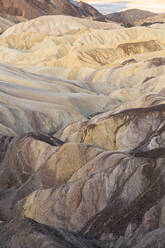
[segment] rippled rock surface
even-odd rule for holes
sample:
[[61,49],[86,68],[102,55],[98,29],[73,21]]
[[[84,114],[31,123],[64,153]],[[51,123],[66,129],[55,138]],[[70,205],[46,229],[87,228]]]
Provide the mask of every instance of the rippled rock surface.
[[124,28],[115,23],[105,23],[65,16],[38,17],[40,18],[12,26],[0,36],[0,219],[0,248],[7,248],[51,248],[55,247],[64,248],[165,248],[165,85],[165,30],[163,25],[159,28],[154,26],[142,27]]

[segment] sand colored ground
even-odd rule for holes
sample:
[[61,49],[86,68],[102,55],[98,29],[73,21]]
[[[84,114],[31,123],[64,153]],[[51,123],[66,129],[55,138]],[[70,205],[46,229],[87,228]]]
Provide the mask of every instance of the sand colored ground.
[[[60,68],[67,68],[61,71],[69,79],[81,79],[80,76],[87,77],[91,70],[100,69],[112,68],[119,65],[126,60],[133,59],[140,61],[158,56],[165,53],[165,36],[164,29],[137,27],[127,29],[121,28],[119,24],[109,23],[95,22],[88,20],[65,16],[49,16],[38,18],[31,21],[16,25],[8,29],[0,38],[0,61],[15,65],[21,68],[31,69],[33,67],[34,72],[37,71],[34,67],[56,67],[58,71],[58,77],[62,77],[60,75]],[[92,68],[85,71],[83,68]],[[84,70],[83,75],[81,72]]]

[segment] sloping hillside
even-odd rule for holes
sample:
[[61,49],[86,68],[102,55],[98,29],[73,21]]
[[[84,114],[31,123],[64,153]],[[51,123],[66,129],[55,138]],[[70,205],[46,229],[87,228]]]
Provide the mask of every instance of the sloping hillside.
[[28,19],[30,19],[44,15],[52,15],[61,14],[75,16],[79,17],[86,16],[96,16],[101,15],[100,13],[91,6],[87,4],[83,3],[83,5],[76,3],[78,2],[67,0],[29,0],[0,0],[0,12],[3,13],[18,16],[22,16]]
[[153,248],[165,248],[165,110],[165,26],[161,24],[161,28],[157,26],[125,28],[113,22],[106,23],[66,16],[45,16],[10,27],[0,37],[0,248]]
[[136,22],[143,20],[143,19],[155,17],[157,16],[157,14],[152,12],[138,9],[129,9],[127,10],[118,12],[106,15],[106,18],[111,21],[115,22],[120,23],[127,27],[130,26],[134,26]]

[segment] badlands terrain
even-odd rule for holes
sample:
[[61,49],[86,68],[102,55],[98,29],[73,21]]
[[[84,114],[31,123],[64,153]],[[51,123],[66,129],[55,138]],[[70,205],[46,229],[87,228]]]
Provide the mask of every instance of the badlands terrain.
[[[0,248],[165,248],[165,242],[165,15],[136,10],[113,14],[113,16],[103,16],[92,8],[93,14],[89,14],[90,5],[77,5],[71,1],[38,1],[38,6],[34,5],[34,1],[19,1],[21,8],[15,0],[11,6],[10,1],[0,1],[3,7],[0,22],[1,27],[0,44]],[[55,8],[56,4],[65,3],[73,5],[80,15],[69,16],[64,7]],[[93,21],[98,18],[103,18],[105,22]],[[45,4],[47,8],[41,8]]]

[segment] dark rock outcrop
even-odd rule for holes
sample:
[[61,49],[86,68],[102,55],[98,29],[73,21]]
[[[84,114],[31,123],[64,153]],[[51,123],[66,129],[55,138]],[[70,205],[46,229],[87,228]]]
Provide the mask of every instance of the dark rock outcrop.
[[101,14],[101,13],[89,4],[81,1],[77,3],[80,9],[81,9],[87,13],[88,13],[89,16],[98,17],[104,16],[102,15]]
[[106,15],[106,18],[111,21],[115,22],[120,23],[127,27],[134,26],[135,22],[137,22],[144,19],[148,17],[156,16],[156,14],[152,12],[136,9],[131,9],[127,10],[110,14]]
[[18,16],[22,16],[28,19],[30,19],[44,15],[60,15],[58,14],[69,15],[79,17],[101,15],[100,13],[91,6],[87,4],[83,3],[77,4],[78,3],[73,1],[67,0],[37,0],[0,0],[0,12],[3,14],[8,14]]
[[136,20],[133,24],[133,25],[140,26],[147,26],[145,27],[155,24],[161,24],[165,23],[165,15],[164,13],[162,14],[151,16],[149,16],[139,20]]
[[[164,247],[165,242],[164,235],[165,231],[164,224],[165,183],[164,179],[165,173],[165,147],[164,136],[165,130],[164,117],[165,109],[163,105],[140,109],[132,109],[112,115],[106,118],[115,118],[115,122],[119,125],[117,129],[121,127],[118,119],[126,120],[125,125],[131,132],[136,133],[140,127],[139,123],[143,122],[148,128],[136,147],[126,151],[110,151],[86,145],[81,144],[81,151],[74,160],[70,158],[76,156],[67,149],[74,144],[70,143],[64,144],[59,140],[48,135],[32,134],[32,133],[15,138],[3,137],[1,139],[0,193],[0,219],[4,222],[0,223],[0,247],[7,247],[16,248],[29,246],[34,247],[85,247],[112,248],[122,247],[133,248]],[[62,180],[64,171],[57,171],[57,166],[65,156],[70,169],[75,159],[77,165],[86,157],[89,156],[90,160],[86,158],[79,169],[75,168],[70,176],[65,182]],[[57,177],[53,184],[51,177],[58,174],[62,181],[57,183]],[[97,128],[96,123],[91,130]]]

